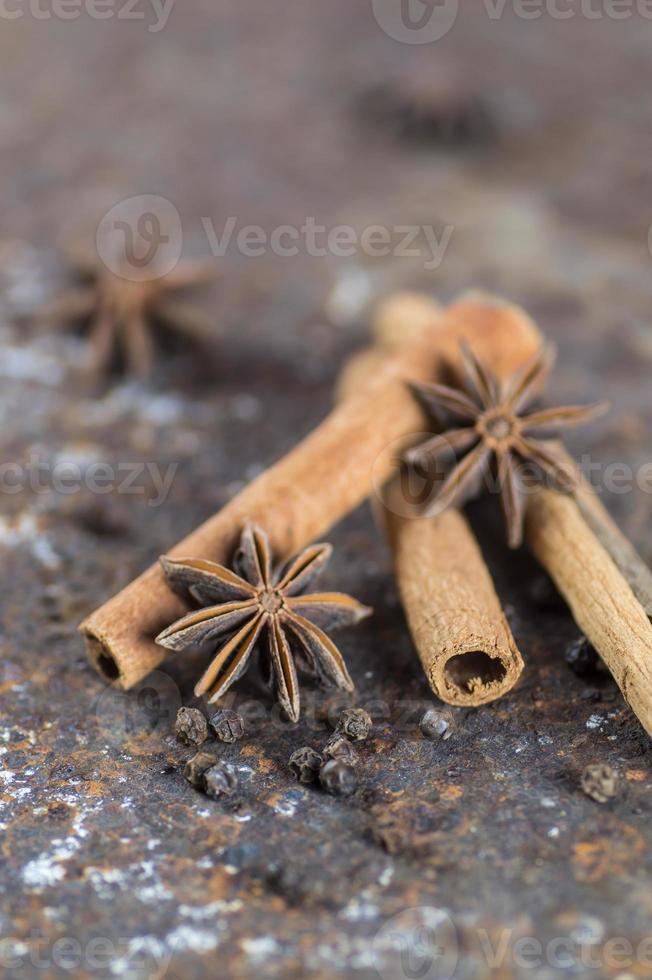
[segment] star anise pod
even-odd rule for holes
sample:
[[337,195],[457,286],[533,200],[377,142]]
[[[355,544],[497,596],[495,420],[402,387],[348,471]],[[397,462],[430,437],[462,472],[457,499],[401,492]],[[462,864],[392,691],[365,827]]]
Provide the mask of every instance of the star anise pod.
[[550,478],[556,489],[571,492],[577,483],[577,475],[555,452],[554,442],[536,437],[532,433],[553,433],[559,429],[585,423],[606,411],[606,403],[548,408],[526,414],[522,413],[540,389],[552,366],[555,354],[551,348],[543,347],[513,376],[504,383],[480,361],[467,344],[461,343],[461,351],[464,374],[462,386],[458,389],[439,384],[412,384],[412,390],[429,414],[437,419],[443,409],[467,423],[434,436],[406,453],[406,462],[421,464],[435,462],[448,453],[464,454],[447,474],[434,498],[426,507],[426,515],[434,515],[459,502],[477,482],[486,477],[491,464],[497,478],[510,548],[519,547],[523,536],[523,504],[522,463],[533,462],[542,474]]
[[[51,322],[66,324],[72,321],[80,321],[87,325],[90,349],[90,371],[98,376],[108,371],[117,353],[122,355],[128,372],[142,378],[151,374],[153,363],[153,329],[160,324],[193,340],[209,341],[215,337],[215,325],[211,319],[191,305],[173,296],[176,292],[212,281],[216,276],[215,263],[208,260],[198,260],[179,263],[171,272],[160,276],[155,266],[138,270],[138,278],[134,282],[133,271],[126,257],[116,252],[111,268],[101,260],[95,249],[70,245],[66,251],[79,285],[67,289],[39,312],[39,318]],[[120,267],[124,267],[124,275],[120,275]]]
[[234,560],[234,571],[207,560],[161,558],[163,569],[172,588],[202,604],[203,608],[190,613],[167,628],[156,638],[156,642],[175,652],[197,644],[216,643],[218,651],[194,689],[197,697],[208,693],[210,703],[217,701],[246,670],[254,650],[261,647],[261,666],[265,667],[268,680],[274,683],[278,700],[291,721],[299,720],[300,698],[295,662],[322,682],[350,691],[353,685],[341,654],[324,630],[356,623],[372,612],[350,596],[332,592],[304,593],[327,564],[333,550],[329,544],[315,544],[304,549],[279,568],[273,569],[269,540],[264,531],[250,523],[244,530]]

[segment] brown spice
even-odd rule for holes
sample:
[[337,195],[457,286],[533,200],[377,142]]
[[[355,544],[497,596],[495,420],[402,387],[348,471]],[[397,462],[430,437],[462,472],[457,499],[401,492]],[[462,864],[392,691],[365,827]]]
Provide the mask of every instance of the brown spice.
[[343,735],[353,741],[363,741],[368,737],[373,725],[373,722],[368,712],[361,708],[347,708],[342,711],[336,727],[336,733]]
[[583,407],[571,406],[543,409],[524,416],[523,411],[542,387],[553,361],[550,350],[543,347],[509,379],[501,380],[473,351],[469,345],[462,344],[463,386],[459,389],[433,383],[412,385],[414,392],[429,414],[436,419],[441,409],[463,420],[463,425],[435,435],[406,454],[409,464],[432,464],[451,454],[462,454],[443,481],[436,495],[424,508],[425,515],[433,516],[463,500],[485,478],[491,462],[498,482],[509,546],[513,548],[520,546],[523,536],[523,490],[521,472],[522,462],[533,462],[558,490],[571,491],[577,484],[576,471],[557,454],[555,443],[535,437],[532,433],[549,432],[589,421],[605,411],[607,406],[603,403]]
[[184,770],[184,775],[187,781],[196,788],[201,789],[205,786],[204,780],[205,774],[216,762],[215,757],[208,753],[204,752],[200,752],[193,756],[186,764]]
[[209,723],[211,729],[217,738],[224,743],[233,743],[244,737],[245,731],[244,721],[241,715],[237,712],[228,708],[223,708],[214,713],[211,717]]
[[525,519],[527,542],[537,558],[551,576],[570,608],[577,625],[597,651],[617,682],[625,699],[637,715],[647,732],[652,735],[652,625],[647,613],[611,556],[586,521],[575,499],[541,487],[528,494]]
[[89,369],[98,376],[108,371],[117,352],[121,351],[128,371],[141,378],[151,374],[153,363],[152,325],[159,322],[190,340],[212,341],[216,335],[216,326],[212,320],[195,308],[173,297],[174,293],[211,281],[217,276],[214,262],[204,260],[181,263],[170,273],[161,276],[155,266],[138,270],[138,276],[134,280],[133,267],[125,256],[117,252],[111,267],[101,260],[94,248],[83,249],[77,248],[68,249],[73,270],[82,281],[79,286],[66,291],[36,314],[40,319],[51,322],[83,321],[88,323],[90,352]]
[[[496,358],[492,364],[498,372],[513,370],[516,354],[524,357],[535,352],[540,339],[531,320],[513,307],[505,317],[505,305],[475,294],[463,297],[442,314],[435,308],[430,327],[423,316],[417,336],[402,351],[385,359],[372,380],[353,397],[333,411],[319,427],[282,460],[261,475],[227,505],[174,549],[172,556],[187,555],[219,561],[228,561],[245,520],[254,520],[266,527],[274,553],[287,556],[316,538],[373,492],[370,475],[374,471],[378,486],[396,469],[393,444],[418,430],[424,422],[419,408],[405,386],[405,380],[426,380],[436,375],[445,363],[458,360],[459,340],[465,337],[479,353]],[[154,637],[175,618],[181,616],[188,606],[169,590],[159,565],[152,567],[84,621],[79,628],[86,637],[89,659],[105,677],[127,690],[139,682],[164,659],[164,651],[154,643]],[[394,310],[402,305],[399,296],[389,299]],[[408,294],[410,310],[414,307],[414,295]]]
[[619,773],[606,763],[589,764],[583,771],[581,779],[581,785],[584,792],[595,801],[601,803],[606,803],[617,796],[622,785]]
[[194,689],[197,697],[208,694],[210,703],[219,700],[246,670],[255,648],[262,642],[266,651],[265,667],[268,682],[274,686],[278,700],[290,720],[298,721],[300,706],[299,686],[295,664],[295,652],[299,657],[299,665],[323,683],[351,691],[353,686],[342,656],[325,631],[357,623],[372,612],[350,596],[334,592],[305,593],[323,571],[333,551],[329,544],[315,544],[305,549],[274,570],[269,539],[261,528],[248,523],[242,534],[234,560],[236,572],[210,561],[197,559],[161,559],[167,579],[172,589],[203,607],[173,623],[157,636],[155,641],[173,652],[200,645],[218,645],[218,650]]
[[208,728],[206,718],[199,709],[194,708],[180,707],[177,713],[175,725],[175,732],[179,740],[187,745],[199,745],[206,741],[208,737]]

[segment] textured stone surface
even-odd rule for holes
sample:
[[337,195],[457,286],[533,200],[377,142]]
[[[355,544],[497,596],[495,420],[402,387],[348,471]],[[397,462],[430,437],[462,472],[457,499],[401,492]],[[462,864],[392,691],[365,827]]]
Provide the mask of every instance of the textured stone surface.
[[[292,444],[327,412],[333,380],[347,353],[365,341],[361,301],[397,286],[420,286],[445,299],[472,283],[522,302],[561,348],[551,401],[609,397],[615,411],[584,438],[594,460],[640,466],[649,458],[652,279],[647,237],[651,214],[649,20],[489,16],[482,5],[466,5],[450,35],[434,46],[401,45],[382,34],[367,3],[248,5],[229,0],[183,0],[160,33],[148,32],[146,20],[3,21],[0,37],[0,174],[2,190],[0,407],[2,460],[89,463],[177,465],[166,503],[157,507],[151,478],[139,479],[147,493],[64,493],[51,487],[1,494],[0,545],[5,572],[0,583],[0,927],[2,964],[10,976],[246,976],[403,977],[392,950],[392,917],[417,906],[447,951],[453,950],[443,913],[452,919],[460,947],[456,978],[487,977],[487,941],[497,953],[496,977],[573,976],[560,960],[526,968],[517,940],[566,938],[580,964],[580,944],[595,941],[601,976],[650,976],[652,966],[604,950],[616,936],[636,944],[649,934],[652,911],[650,743],[608,678],[579,679],[564,664],[564,649],[576,632],[564,607],[537,600],[536,567],[527,554],[507,555],[493,501],[470,509],[527,664],[521,684],[502,702],[458,715],[449,741],[427,741],[418,723],[432,699],[407,635],[385,549],[366,508],[352,515],[330,535],[337,552],[323,585],[353,594],[377,609],[375,617],[340,638],[362,705],[375,717],[355,796],[340,800],[293,781],[286,760],[302,744],[321,749],[331,733],[323,697],[306,695],[306,712],[297,728],[284,727],[252,677],[239,684],[233,706],[264,705],[240,743],[202,746],[237,768],[240,792],[230,804],[210,801],[183,780],[183,766],[194,750],[180,745],[172,734],[177,708],[188,703],[200,662],[176,657],[128,697],[107,690],[86,663],[75,624]],[[436,271],[423,269],[423,258],[247,257],[228,250],[223,284],[202,298],[220,317],[225,338],[211,359],[171,347],[148,386],[120,381],[94,393],[76,372],[84,350],[76,337],[41,334],[12,316],[30,311],[64,280],[56,238],[133,193],[166,195],[182,213],[188,253],[207,250],[200,218],[210,217],[218,234],[228,216],[271,229],[311,217],[328,226],[420,223],[454,227],[444,261]],[[492,106],[491,137],[454,149],[408,141],[359,113],[366,94],[396,69],[418,72],[439,59]],[[645,556],[652,556],[649,494],[609,494],[605,500]],[[627,791],[602,807],[583,795],[579,779],[586,765],[600,761],[622,771]]]

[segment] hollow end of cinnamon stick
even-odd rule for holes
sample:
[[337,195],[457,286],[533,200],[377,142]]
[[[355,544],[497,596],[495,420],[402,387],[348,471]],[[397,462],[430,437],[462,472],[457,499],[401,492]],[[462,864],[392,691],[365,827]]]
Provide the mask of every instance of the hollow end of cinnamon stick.
[[524,664],[504,614],[490,574],[476,540],[464,516],[455,509],[431,518],[400,512],[398,481],[387,492],[387,506],[376,511],[387,532],[392,550],[398,586],[409,627],[418,655],[431,688],[441,700],[458,707],[476,707],[500,698],[512,689],[520,677]]

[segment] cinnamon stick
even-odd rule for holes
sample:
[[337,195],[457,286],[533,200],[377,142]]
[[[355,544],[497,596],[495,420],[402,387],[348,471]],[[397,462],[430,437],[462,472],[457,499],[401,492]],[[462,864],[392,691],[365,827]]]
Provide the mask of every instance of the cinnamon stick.
[[[506,316],[504,309],[473,296],[462,298],[443,313],[433,310],[433,323],[419,331],[417,337],[381,365],[373,382],[335,410],[288,455],[262,474],[214,516],[167,553],[176,557],[190,556],[228,563],[244,522],[251,519],[265,528],[276,556],[284,557],[320,536],[370,494],[372,469],[376,480],[391,476],[393,467],[392,444],[423,426],[421,411],[405,385],[406,380],[426,380],[436,375],[445,363],[456,362],[460,339],[466,338],[480,354],[497,367],[513,365],[513,350],[525,355],[534,351],[540,339],[531,320],[517,310]],[[105,677],[126,690],[136,684],[163,661],[166,651],[154,643],[154,636],[185,611],[182,601],[169,590],[158,564],[153,566],[80,624],[90,660]]]
[[[478,706],[503,696],[515,685],[523,669],[523,661],[505,617],[490,574],[471,529],[459,510],[451,510],[431,519],[420,516],[417,506],[410,506],[397,478],[383,491],[381,504],[374,509],[389,538],[397,581],[410,632],[430,686],[443,701],[458,706]],[[425,297],[412,294],[408,302],[387,304],[371,325],[375,345],[355,356],[343,371],[336,388],[338,398],[350,397],[351,390],[372,377],[382,360],[419,330],[429,306],[434,315],[436,307]],[[529,339],[524,348],[517,341],[509,348],[509,362],[498,348],[488,352],[488,364],[499,364],[505,375],[514,371],[534,352]],[[488,295],[470,294],[479,305],[510,322],[526,316],[520,310]],[[534,327],[529,336],[541,343]]]
[[465,518],[458,510],[452,509],[434,518],[402,517],[395,508],[384,509],[383,519],[392,549],[395,569],[403,606],[414,643],[431,688],[443,701],[458,706],[478,706],[503,696],[515,685],[523,669],[523,661],[505,617],[488,569],[475,538]]
[[535,555],[551,576],[567,602],[578,625],[596,649],[613,675],[625,698],[648,733],[652,736],[652,626],[648,614],[604,545],[589,525],[576,499],[545,488],[537,488],[528,497],[526,507],[526,538]]

